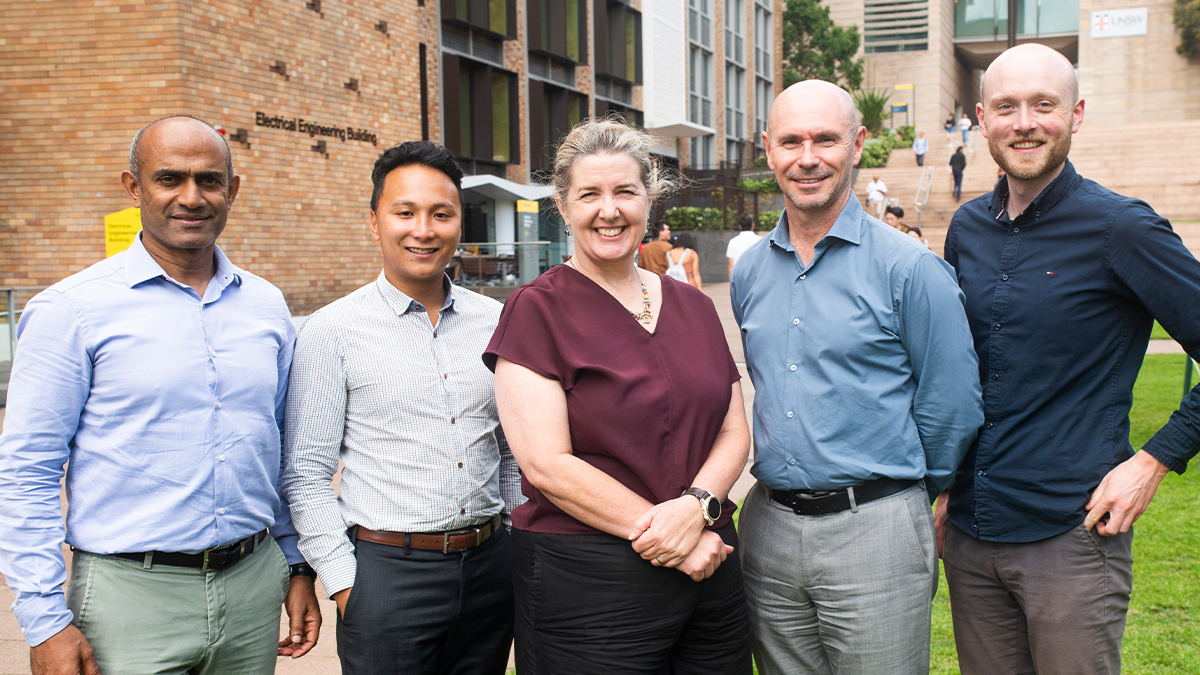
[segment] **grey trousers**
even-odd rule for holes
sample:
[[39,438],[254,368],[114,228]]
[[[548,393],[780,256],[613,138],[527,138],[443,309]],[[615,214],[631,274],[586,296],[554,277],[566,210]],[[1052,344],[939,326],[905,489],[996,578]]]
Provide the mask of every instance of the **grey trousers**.
[[1031,543],[1007,543],[979,541],[947,522],[943,552],[961,673],[970,675],[1117,675],[1120,671],[1120,648],[1132,586],[1132,532],[1107,538],[1085,529],[1081,524],[1055,537]]
[[752,643],[759,672],[765,675],[928,675],[931,604],[936,591],[938,572],[932,513],[926,491],[920,484],[895,495],[857,506],[858,510],[820,516],[800,516],[769,498],[759,485],[747,497],[740,520],[743,572],[750,615]]
[[75,551],[72,561],[72,573],[67,589],[67,602],[75,617],[73,622],[91,644],[102,675],[270,675],[275,669],[282,603],[289,585],[289,569],[281,550],[270,536],[250,556],[226,570],[204,573],[200,569],[154,565],[147,570],[138,562]]

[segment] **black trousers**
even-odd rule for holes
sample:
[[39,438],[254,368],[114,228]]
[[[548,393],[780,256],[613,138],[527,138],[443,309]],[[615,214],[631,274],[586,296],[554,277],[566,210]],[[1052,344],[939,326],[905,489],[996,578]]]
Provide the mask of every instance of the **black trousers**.
[[403,548],[363,541],[356,541],[357,570],[355,583],[348,598],[344,617],[338,617],[336,633],[338,653],[344,675],[383,675],[504,674],[512,642],[514,613],[511,570],[510,538],[503,528],[480,546],[455,553]]
[[[748,617],[738,550],[730,554],[712,577],[697,583],[678,570],[656,567],[634,552],[629,542],[610,535],[558,535],[512,530],[514,578],[517,604],[516,643],[517,672],[521,675],[611,675],[633,673],[653,674],[749,675],[752,671]],[[732,523],[718,532],[728,545],[738,547],[737,534]]]

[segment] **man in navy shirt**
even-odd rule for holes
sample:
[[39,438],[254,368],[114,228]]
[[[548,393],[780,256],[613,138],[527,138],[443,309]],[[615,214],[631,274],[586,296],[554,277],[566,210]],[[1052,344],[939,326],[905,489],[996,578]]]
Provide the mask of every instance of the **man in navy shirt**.
[[1007,50],[985,72],[977,114],[991,154],[1007,175],[992,192],[968,202],[953,216],[945,251],[965,295],[983,390],[985,422],[948,492],[938,499],[937,523],[949,588],[962,673],[1119,673],[1121,641],[1132,583],[1131,524],[1144,512],[1167,471],[1182,472],[1200,447],[1200,393],[1193,389],[1164,428],[1135,453],[1128,440],[1132,392],[1155,317],[1194,357],[1200,356],[1200,266],[1165,220],[1143,202],[1121,196],[1079,176],[1067,160],[1072,134],[1079,130],[1085,113],[1073,67],[1064,57],[1047,47],[1030,44]]

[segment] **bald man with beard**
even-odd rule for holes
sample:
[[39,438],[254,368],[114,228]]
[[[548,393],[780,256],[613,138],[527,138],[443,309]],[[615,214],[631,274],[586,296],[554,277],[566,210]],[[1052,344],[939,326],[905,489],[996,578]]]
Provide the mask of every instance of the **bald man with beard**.
[[939,576],[930,497],[944,490],[982,422],[978,368],[959,291],[949,266],[922,244],[866,214],[851,188],[852,169],[861,155],[865,132],[849,94],[829,82],[807,81],[792,86],[774,101],[763,139],[769,161],[787,201],[779,222],[763,243],[749,248],[732,272],[731,297],[755,391],[754,416],[756,487],[746,499],[740,522],[744,576],[754,650],[760,674],[928,674],[931,603]]
[[1068,158],[1072,136],[1082,126],[1085,106],[1072,65],[1055,50],[1030,43],[1003,52],[985,72],[977,115],[992,156],[1006,174],[994,191],[966,203],[953,217],[944,250],[963,290],[977,354],[986,421],[948,493],[939,497],[936,520],[949,588],[960,667],[963,674],[1104,675],[1120,672],[1120,647],[1132,584],[1132,524],[1146,509],[1167,472],[1182,472],[1200,447],[1200,393],[1193,389],[1167,424],[1137,452],[1129,443],[1131,395],[1155,318],[1195,359],[1200,357],[1200,265],[1165,221],[1146,203],[1114,193],[1076,173]]

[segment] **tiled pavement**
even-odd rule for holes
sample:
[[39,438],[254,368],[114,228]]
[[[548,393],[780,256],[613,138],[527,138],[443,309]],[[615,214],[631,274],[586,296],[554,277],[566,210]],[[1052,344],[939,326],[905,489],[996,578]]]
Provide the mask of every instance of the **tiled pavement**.
[[[337,656],[333,617],[336,611],[334,604],[328,600],[322,600],[321,606],[326,622],[317,647],[309,654],[298,660],[280,659],[275,672],[281,675],[334,675],[340,672]],[[0,675],[29,675],[28,649],[13,615],[9,609],[13,599],[11,591],[0,582]],[[723,325],[729,346],[743,376],[742,382],[748,419],[750,414],[754,393],[745,369],[743,352],[738,329],[731,310],[727,283],[708,286],[704,290],[713,300]],[[746,470],[731,492],[731,497],[737,502],[752,488],[753,480]],[[1150,353],[1181,353],[1179,346],[1172,341],[1160,340],[1151,344]],[[5,409],[0,407],[0,429],[2,429]],[[318,596],[324,598],[323,592],[318,587]]]

